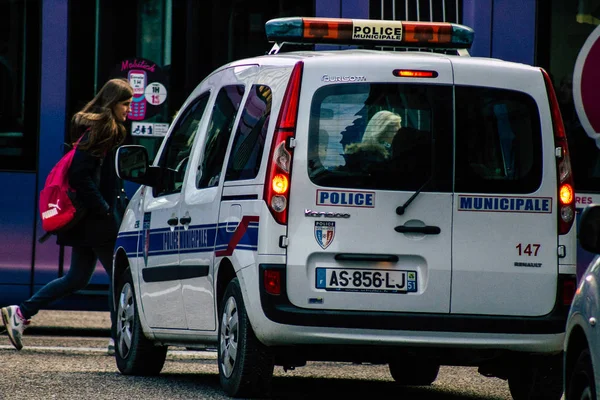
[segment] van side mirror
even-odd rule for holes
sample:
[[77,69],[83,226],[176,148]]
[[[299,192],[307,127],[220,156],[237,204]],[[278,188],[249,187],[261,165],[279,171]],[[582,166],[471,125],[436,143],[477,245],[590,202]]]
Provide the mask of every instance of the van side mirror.
[[158,183],[158,167],[152,167],[148,165],[148,154],[145,146],[135,145],[125,145],[119,147],[116,154],[115,165],[117,174],[121,179],[153,187]]
[[579,222],[578,239],[582,248],[587,251],[597,254],[600,254],[600,204],[592,204],[585,208],[582,214]]

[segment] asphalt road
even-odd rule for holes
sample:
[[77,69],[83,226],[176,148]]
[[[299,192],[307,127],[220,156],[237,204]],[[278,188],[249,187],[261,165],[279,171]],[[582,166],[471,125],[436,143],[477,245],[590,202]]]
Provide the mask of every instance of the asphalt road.
[[[220,389],[215,352],[190,351],[182,348],[171,348],[163,371],[158,377],[133,377],[120,375],[113,357],[106,353],[107,337],[93,337],[108,331],[108,315],[104,313],[42,312],[36,318],[24,338],[24,349],[18,352],[11,346],[6,335],[0,336],[0,399],[142,399],[146,400],[181,399],[227,399]],[[329,363],[317,362],[287,373],[280,367],[276,367],[271,399],[337,399],[347,398],[461,400],[491,399],[498,400],[511,399],[507,383],[499,379],[482,377],[474,368],[442,367],[437,380],[431,387],[400,387],[394,384],[385,365],[355,365],[347,363]]]

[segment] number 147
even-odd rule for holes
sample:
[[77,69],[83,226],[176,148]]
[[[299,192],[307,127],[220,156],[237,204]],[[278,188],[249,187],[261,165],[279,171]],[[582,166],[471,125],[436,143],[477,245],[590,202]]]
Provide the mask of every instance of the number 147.
[[539,244],[528,244],[524,245],[520,243],[515,247],[517,248],[519,257],[520,256],[524,255],[531,256],[537,256],[541,245]]

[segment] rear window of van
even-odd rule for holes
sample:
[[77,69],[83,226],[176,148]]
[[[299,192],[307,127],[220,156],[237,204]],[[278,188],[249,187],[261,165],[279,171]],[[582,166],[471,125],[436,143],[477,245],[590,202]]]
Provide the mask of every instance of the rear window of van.
[[456,191],[476,193],[532,193],[539,188],[542,178],[542,149],[539,113],[535,100],[525,93],[504,89],[482,87],[456,86]]
[[416,190],[424,186],[425,191],[451,191],[452,86],[381,83],[355,83],[323,86],[316,91],[312,101],[309,133],[308,174],[315,184],[324,186],[392,190]]
[[524,93],[510,90],[483,87],[413,84],[373,83],[325,85],[315,92],[311,106],[307,163],[309,177],[316,185],[333,187],[412,191],[420,189],[427,191],[449,191],[479,193],[532,193],[540,186],[542,175],[542,149],[539,111],[533,98]]

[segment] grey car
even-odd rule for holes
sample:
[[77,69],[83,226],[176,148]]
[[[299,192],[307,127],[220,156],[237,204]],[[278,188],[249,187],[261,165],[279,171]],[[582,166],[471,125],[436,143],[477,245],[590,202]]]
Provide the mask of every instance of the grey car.
[[[600,319],[600,257],[596,255],[589,265],[585,273],[580,280],[568,317],[565,341],[564,356],[564,387],[566,400],[574,400],[598,399],[597,394],[597,388],[600,383],[600,326],[597,326]],[[589,205],[583,212],[580,220],[578,237],[582,248],[595,254],[600,254],[600,205]]]

